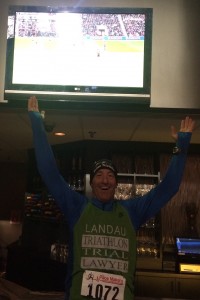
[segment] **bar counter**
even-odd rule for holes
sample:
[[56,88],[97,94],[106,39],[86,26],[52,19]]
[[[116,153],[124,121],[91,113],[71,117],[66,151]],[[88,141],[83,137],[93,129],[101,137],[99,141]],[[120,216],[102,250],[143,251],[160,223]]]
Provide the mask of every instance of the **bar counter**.
[[[64,299],[64,293],[62,292],[42,292],[32,291],[28,289],[18,285],[3,278],[0,278],[0,300],[60,300]],[[141,297],[135,297],[135,299],[133,300],[171,300],[175,298],[161,298]],[[176,300],[187,300],[185,299],[177,299],[176,297]]]

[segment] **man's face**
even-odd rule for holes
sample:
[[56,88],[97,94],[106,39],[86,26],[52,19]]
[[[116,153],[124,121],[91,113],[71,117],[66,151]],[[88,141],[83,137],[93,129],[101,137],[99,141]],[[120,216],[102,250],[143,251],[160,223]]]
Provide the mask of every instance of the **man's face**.
[[101,169],[97,171],[92,180],[91,185],[92,191],[94,196],[103,202],[107,202],[113,199],[114,197],[115,191],[117,184],[117,182],[114,174],[111,170],[107,169]]

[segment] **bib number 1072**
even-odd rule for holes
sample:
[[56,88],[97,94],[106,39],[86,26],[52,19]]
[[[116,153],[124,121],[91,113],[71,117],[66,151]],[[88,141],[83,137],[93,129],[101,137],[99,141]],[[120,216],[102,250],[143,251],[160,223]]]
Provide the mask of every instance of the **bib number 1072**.
[[82,284],[81,295],[100,300],[123,300],[124,298],[125,279],[121,276],[98,272],[90,272],[86,271],[83,276]]
[[105,285],[98,284],[95,286],[92,285],[94,284],[89,284],[88,287],[88,295],[89,297],[93,297],[93,294],[95,299],[99,299],[108,300],[108,299],[115,300],[120,300],[119,295],[119,288],[117,287],[113,287]]

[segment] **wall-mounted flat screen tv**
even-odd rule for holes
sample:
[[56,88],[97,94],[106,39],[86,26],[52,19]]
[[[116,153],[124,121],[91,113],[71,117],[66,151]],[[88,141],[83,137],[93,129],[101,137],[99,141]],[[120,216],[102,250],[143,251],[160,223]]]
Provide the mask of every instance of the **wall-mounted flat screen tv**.
[[7,40],[7,52],[4,96],[7,101],[25,99],[30,95],[36,95],[38,99],[62,101],[133,101],[137,99],[150,101],[151,71],[152,14],[152,8],[81,8],[30,6],[11,6],[9,10]]
[[185,255],[196,255],[200,256],[200,239],[198,238],[183,238],[177,237],[176,240],[176,246],[178,255],[184,256]]

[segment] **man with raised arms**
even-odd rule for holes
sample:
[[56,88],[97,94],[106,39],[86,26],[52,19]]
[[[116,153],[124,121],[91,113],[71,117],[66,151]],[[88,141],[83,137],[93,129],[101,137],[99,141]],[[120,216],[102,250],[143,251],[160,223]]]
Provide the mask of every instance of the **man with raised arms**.
[[134,280],[136,260],[136,232],[142,224],[155,215],[178,191],[181,181],[185,165],[187,153],[192,133],[194,129],[195,123],[191,118],[187,117],[181,122],[179,133],[172,125],[171,133],[176,142],[176,146],[173,151],[173,156],[171,160],[165,176],[159,184],[145,195],[134,199],[122,200],[114,200],[115,189],[117,185],[117,171],[111,160],[103,159],[95,162],[90,175],[90,181],[93,194],[92,200],[71,189],[68,184],[60,174],[50,146],[48,142],[43,123],[39,110],[37,98],[33,96],[28,100],[28,109],[33,131],[33,138],[38,169],[49,191],[58,204],[66,219],[69,230],[69,253],[67,265],[66,290],[66,300],[102,299],[105,300],[133,300],[134,296]]

